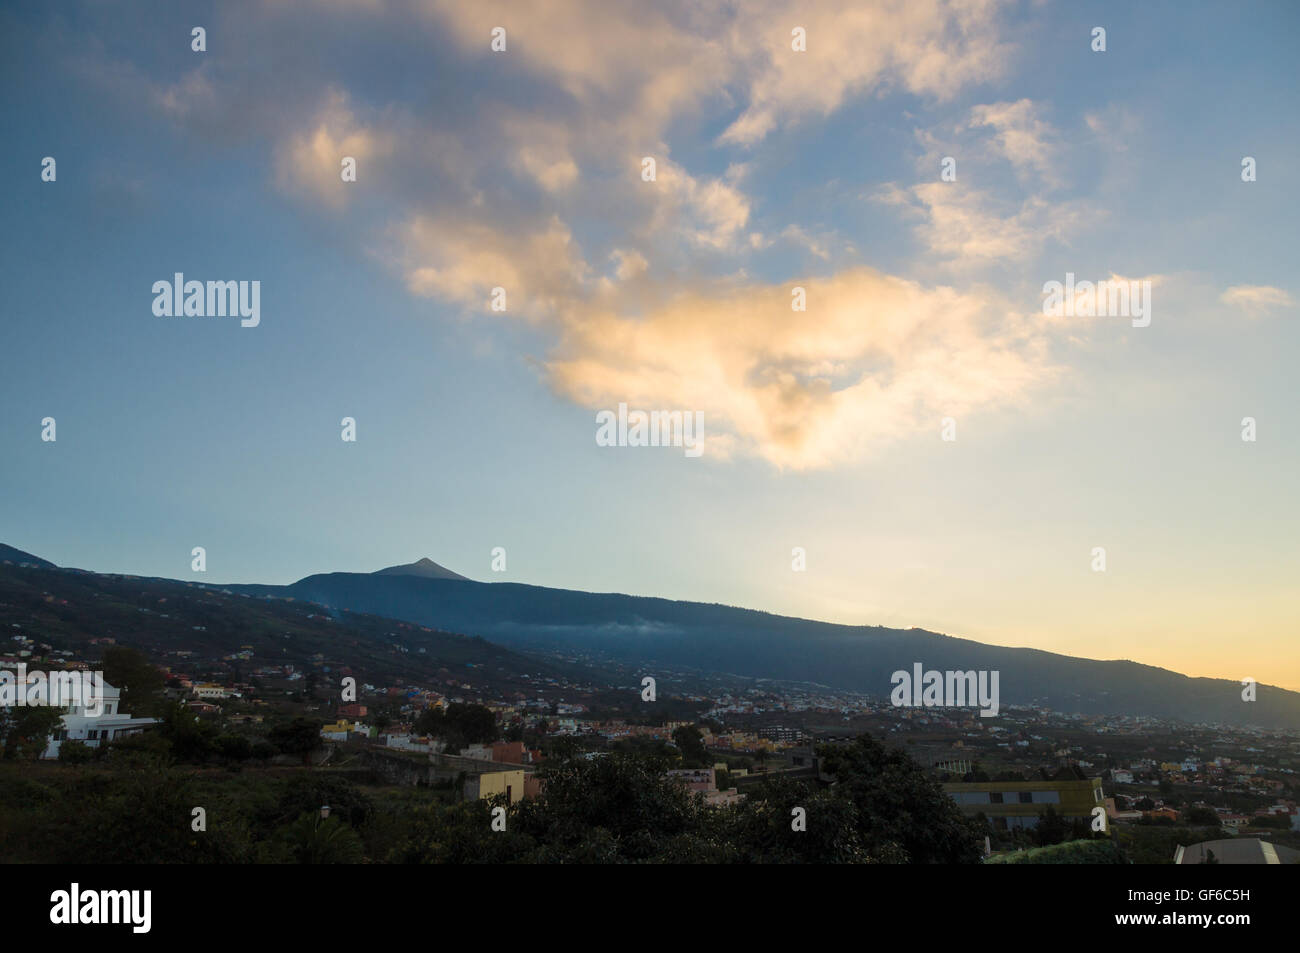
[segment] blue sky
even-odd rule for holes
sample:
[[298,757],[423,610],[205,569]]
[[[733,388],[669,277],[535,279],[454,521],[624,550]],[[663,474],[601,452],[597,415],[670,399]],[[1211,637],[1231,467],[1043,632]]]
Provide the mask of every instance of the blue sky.
[[[1300,687],[1296,629],[1295,217],[1297,213],[1295,5],[902,3],[711,6],[555,3],[546,15],[504,3],[298,1],[227,6],[120,3],[9,4],[0,15],[6,125],[5,313],[0,361],[0,539],[65,565],[190,579],[190,549],[205,546],[210,581],[286,582],[320,570],[366,571],[426,555],[470,577],[723,602],[836,621],[919,626],[990,641]],[[1043,316],[1041,287],[1066,275],[1152,280],[1153,322]],[[595,413],[618,405],[704,411],[707,451],[595,446]],[[151,284],[180,271],[191,279],[260,280],[262,322],[153,316]],[[808,312],[788,310],[793,285],[808,289]],[[358,158],[358,182],[339,179],[342,155]],[[507,548],[508,572],[489,571],[492,547]],[[940,182],[940,157],[957,158],[957,181]],[[357,418],[358,442],[340,441],[341,417]],[[507,312],[487,308],[492,287],[507,287]],[[493,25],[507,28],[506,52],[489,50]],[[791,27],[807,29],[807,52],[789,49]],[[1258,181],[1241,181],[1242,156],[1257,158]],[[641,157],[657,158],[657,181],[641,180]],[[1257,418],[1258,440],[1241,441],[1242,417]],[[41,181],[42,157],[57,158],[57,181]],[[807,549],[807,572],[791,571],[793,546]],[[207,29],[207,51],[191,50],[191,27]],[[57,442],[40,440],[43,417],[57,419]],[[1090,49],[1092,27],[1106,27],[1107,51]],[[1091,570],[1094,546],[1106,547],[1107,571]],[[939,439],[947,415],[958,439]]]

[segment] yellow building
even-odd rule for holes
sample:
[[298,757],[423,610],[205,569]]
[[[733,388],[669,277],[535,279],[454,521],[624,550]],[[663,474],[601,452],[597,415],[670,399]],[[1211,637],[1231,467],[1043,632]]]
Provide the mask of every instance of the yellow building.
[[963,782],[944,783],[943,787],[966,815],[984,814],[998,830],[1036,827],[1039,816],[1051,806],[1056,814],[1068,820],[1080,819],[1091,822],[1094,808],[1106,806],[1100,777],[1082,780]]
[[522,770],[504,770],[487,772],[467,779],[465,783],[465,794],[468,799],[482,799],[504,794],[507,798],[507,803],[515,803],[524,797],[526,772]]

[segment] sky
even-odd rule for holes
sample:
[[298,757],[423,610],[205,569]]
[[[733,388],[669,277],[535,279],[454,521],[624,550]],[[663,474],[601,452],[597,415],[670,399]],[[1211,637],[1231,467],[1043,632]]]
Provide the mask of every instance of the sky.
[[[1296,227],[1300,182],[1286,163],[1299,156],[1296,4],[957,2],[666,3],[323,0],[176,3],[7,3],[0,14],[5,199],[0,224],[0,540],[65,566],[217,582],[287,583],[315,572],[372,570],[426,556],[471,578],[724,603],[837,622],[923,628],[990,642],[1300,688]],[[619,408],[702,413],[704,449],[597,445],[597,414]],[[259,281],[260,319],[155,314],[155,281]],[[1151,282],[1148,318],[1045,313],[1045,284],[1075,280]],[[205,548],[206,573],[192,571],[193,547]]]

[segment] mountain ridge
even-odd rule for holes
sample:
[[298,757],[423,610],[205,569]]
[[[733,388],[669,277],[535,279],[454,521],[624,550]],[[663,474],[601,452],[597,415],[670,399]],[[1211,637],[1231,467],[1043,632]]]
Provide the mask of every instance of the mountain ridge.
[[1300,728],[1300,693],[1260,684],[1258,702],[1243,703],[1239,680],[1190,676],[1131,660],[1089,660],[1036,648],[996,646],[926,630],[847,625],[786,617],[759,610],[614,593],[601,594],[512,583],[330,573],[311,575],[288,586],[229,586],[250,594],[290,597],[469,633],[518,650],[533,647],[600,652],[617,661],[645,666],[648,675],[655,664],[752,677],[802,680],[888,696],[893,672],[920,662],[929,670],[999,670],[1003,703],[1036,704],[1067,713],[1161,717],[1193,722]]
[[[762,610],[617,593],[597,593],[508,582],[481,582],[460,577],[427,559],[433,570],[449,573],[451,578],[407,572],[423,561],[373,573],[326,573],[310,575],[288,585],[204,584],[244,595],[308,601],[337,610],[365,613],[477,637],[514,650],[544,649],[599,655],[654,675],[656,667],[732,674],[748,678],[805,681],[887,697],[892,689],[892,673],[920,663],[929,671],[998,671],[1002,704],[1038,706],[1081,715],[1122,715],[1300,730],[1300,693],[1260,683],[1257,702],[1244,703],[1238,680],[1188,676],[1161,667],[1128,660],[1092,660],[1030,647],[997,646],[926,630],[847,625],[783,616]],[[6,546],[31,562],[58,570],[53,564]]]

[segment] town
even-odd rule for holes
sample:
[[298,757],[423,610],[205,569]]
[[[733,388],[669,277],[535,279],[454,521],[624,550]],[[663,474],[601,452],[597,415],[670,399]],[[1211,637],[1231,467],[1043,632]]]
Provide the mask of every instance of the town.
[[[104,674],[104,710],[51,712],[42,736],[25,738],[11,725],[4,736],[5,759],[34,760],[31,771],[101,764],[113,749],[147,751],[167,737],[172,758],[204,766],[205,772],[313,773],[383,788],[425,790],[442,802],[518,805],[544,792],[548,763],[639,756],[712,809],[736,806],[770,783],[827,781],[826,751],[866,736],[906,757],[945,791],[962,814],[978,820],[990,859],[1100,833],[1141,862],[1172,863],[1194,845],[1234,840],[1285,857],[1300,844],[1300,735],[1289,731],[1125,716],[1090,716],[1004,703],[995,718],[976,708],[899,707],[889,698],[813,685],[671,669],[657,671],[658,700],[642,701],[640,672],[594,655],[510,653],[482,640],[284,599],[261,599],[194,584],[71,572],[52,574],[2,566],[10,583],[0,592],[0,669]],[[355,685],[355,699],[343,700],[342,685]],[[94,615],[94,636],[81,613]],[[248,641],[225,641],[241,631]]]

